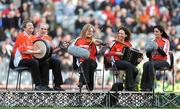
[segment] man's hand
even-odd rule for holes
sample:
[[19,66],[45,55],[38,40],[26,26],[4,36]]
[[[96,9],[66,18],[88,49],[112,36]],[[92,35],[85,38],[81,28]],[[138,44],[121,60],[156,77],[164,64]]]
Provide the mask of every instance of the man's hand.
[[36,54],[41,54],[43,52],[41,51],[43,50],[39,49],[33,52]]

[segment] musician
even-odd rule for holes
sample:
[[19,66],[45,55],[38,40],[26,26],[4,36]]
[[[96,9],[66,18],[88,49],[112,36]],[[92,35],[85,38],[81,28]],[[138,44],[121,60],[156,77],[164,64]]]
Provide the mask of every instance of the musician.
[[[61,71],[61,67],[60,65],[61,63],[59,59],[55,56],[50,56],[50,58],[46,60],[42,61],[43,60],[39,61],[40,65],[39,68],[41,69],[41,73],[46,72],[48,72],[48,74],[43,76],[42,77],[43,82],[48,86],[49,82],[49,69],[52,69],[52,72],[54,76],[54,78],[53,83],[54,81],[53,89],[57,91],[64,91],[63,87],[62,89],[61,86],[63,83]],[[58,51],[59,48],[55,49],[55,45],[52,42],[52,41],[51,37],[47,35],[48,33],[47,34],[48,30],[48,26],[49,28],[48,24],[44,23],[41,23],[38,28],[38,29],[37,33],[33,36],[33,39],[34,41],[40,39],[47,41],[53,49],[53,53],[54,52]],[[40,68],[44,65],[42,64],[41,66],[41,62],[42,63],[44,62],[48,62],[48,66],[44,69],[42,69]]]
[[[41,77],[39,66],[39,62],[35,59],[33,58],[33,54],[36,54],[41,53],[41,49],[34,50],[33,46],[32,33],[34,31],[34,27],[32,21],[28,20],[23,22],[23,32],[19,33],[16,40],[13,51],[13,54],[12,54],[14,58],[13,62],[15,67],[20,66],[27,67],[31,70],[31,74],[35,85],[35,90],[40,90],[42,91],[49,90],[49,88],[45,86],[42,82]],[[46,68],[46,64],[45,66],[42,68]]]
[[154,30],[155,39],[153,40],[157,45],[158,46],[157,49],[153,50],[148,50],[146,54],[149,59],[149,61],[145,63],[144,62],[143,68],[143,72],[141,82],[141,87],[142,91],[151,91],[153,90],[154,74],[156,72],[154,72],[156,68],[165,67],[169,67],[169,54],[168,54],[170,46],[169,42],[169,38],[165,31],[163,27],[159,25],[155,26],[154,26],[153,30]]
[[116,32],[115,40],[112,45],[108,53],[105,54],[105,58],[108,58],[113,57],[113,58],[115,62],[115,67],[116,65],[117,70],[125,70],[126,74],[126,79],[125,88],[126,86],[125,90],[130,91],[136,90],[135,89],[135,78],[137,74],[135,66],[133,65],[129,62],[125,60],[123,60],[121,59],[123,55],[123,51],[125,47],[130,47],[132,46],[129,40],[130,40],[130,32],[127,28],[123,27],[120,27],[117,33]]
[[[92,91],[94,88],[94,71],[96,70],[97,66],[96,59],[97,49],[95,43],[93,41],[94,35],[93,35],[95,30],[94,26],[90,24],[85,24],[80,34],[79,39],[78,37],[74,43],[74,45],[87,49],[90,53],[90,54],[89,58],[85,59],[86,58],[82,58],[78,59],[78,61],[81,65],[83,69],[83,75],[81,72],[79,82],[79,87],[81,87],[86,84],[87,86],[86,85],[87,90],[88,90]],[[85,79],[84,77],[85,75]]]

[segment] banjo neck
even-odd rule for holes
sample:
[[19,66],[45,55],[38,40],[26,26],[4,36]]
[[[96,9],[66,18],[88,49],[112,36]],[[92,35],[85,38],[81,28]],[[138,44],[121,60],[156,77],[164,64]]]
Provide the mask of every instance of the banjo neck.
[[57,47],[53,48],[53,53],[57,53],[58,52],[62,49],[67,49],[67,47],[72,43],[70,42],[65,41],[65,42],[59,44]]

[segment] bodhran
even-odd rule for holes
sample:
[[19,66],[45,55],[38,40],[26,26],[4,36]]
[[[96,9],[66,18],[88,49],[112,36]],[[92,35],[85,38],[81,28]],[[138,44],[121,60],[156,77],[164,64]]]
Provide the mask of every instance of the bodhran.
[[52,48],[48,42],[44,40],[40,39],[39,39],[35,41],[34,40],[33,44],[35,51],[37,49],[41,49],[41,53],[35,54],[33,55],[35,59],[40,60],[38,61],[43,61],[49,59],[47,58],[51,57],[52,53]]

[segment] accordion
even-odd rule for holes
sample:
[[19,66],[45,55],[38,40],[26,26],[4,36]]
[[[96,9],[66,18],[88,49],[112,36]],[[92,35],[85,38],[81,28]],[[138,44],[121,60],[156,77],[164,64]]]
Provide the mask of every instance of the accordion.
[[125,60],[131,63],[136,66],[140,63],[143,57],[143,54],[138,50],[134,48],[124,47],[123,52],[122,60]]

